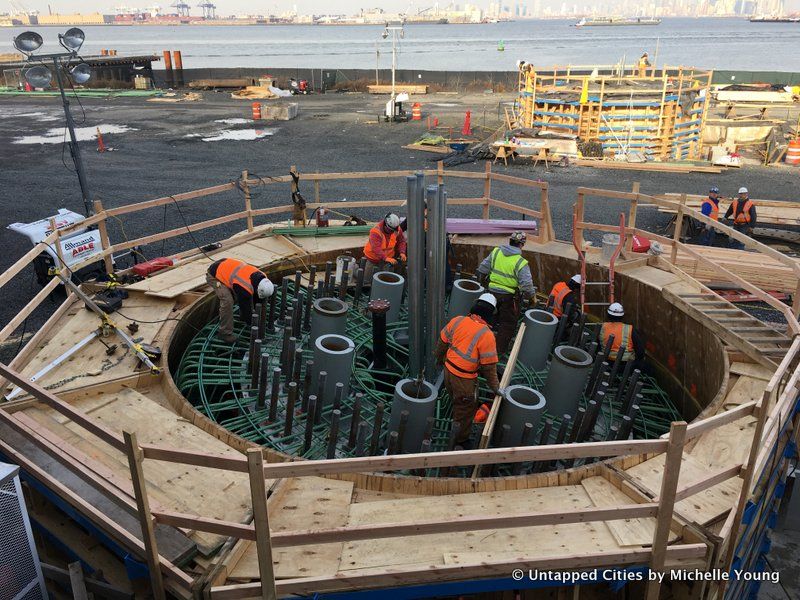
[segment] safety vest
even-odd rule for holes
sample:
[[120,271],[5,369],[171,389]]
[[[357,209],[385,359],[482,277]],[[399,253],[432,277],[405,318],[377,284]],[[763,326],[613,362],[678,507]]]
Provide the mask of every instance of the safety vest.
[[490,265],[489,288],[497,290],[506,293],[515,293],[518,287],[518,272],[528,264],[528,261],[520,255],[516,255],[506,256],[499,247],[493,250],[490,259]]
[[247,291],[252,295],[254,291],[251,281],[251,276],[260,270],[244,262],[234,259],[224,259],[218,265],[215,277],[228,288],[232,289],[235,283]]
[[383,220],[371,229],[367,242],[363,250],[365,256],[372,262],[380,262],[382,258],[375,254],[372,248],[371,239],[373,234],[378,234],[381,238],[381,247],[385,256],[393,256],[398,237],[398,231],[393,231],[388,237],[383,230]]
[[745,200],[743,208],[741,212],[739,212],[739,199],[737,198],[732,201],[734,221],[735,224],[743,224],[751,222],[750,210],[753,205],[752,201],[749,199]]
[[571,291],[568,285],[564,282],[558,282],[553,287],[549,295],[554,297],[553,308],[553,315],[560,318],[563,315],[564,311],[563,301],[570,292]]
[[622,360],[627,361],[633,356],[633,349],[634,351],[632,336],[633,326],[619,322],[607,322],[602,324],[600,336],[604,347],[608,339],[613,334],[614,340],[611,346],[611,350],[608,358],[613,361],[617,359],[617,355],[620,349],[623,348],[623,353]]
[[718,221],[719,213],[719,205],[709,198],[705,198],[701,206],[701,210],[706,204],[710,205],[710,211],[709,218],[715,221]]
[[476,379],[480,365],[495,364],[498,360],[494,335],[483,319],[474,315],[454,317],[441,332],[441,340],[449,345],[445,359],[445,366],[455,376],[467,379]]

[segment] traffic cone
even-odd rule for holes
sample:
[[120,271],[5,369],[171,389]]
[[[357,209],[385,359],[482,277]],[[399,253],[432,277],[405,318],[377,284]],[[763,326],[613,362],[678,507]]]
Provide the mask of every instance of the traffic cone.
[[412,106],[412,119],[410,120],[418,121],[422,120],[421,108],[421,104],[419,102],[415,102]]
[[471,111],[466,111],[464,123],[461,134],[465,136],[469,136],[473,135],[471,127]]
[[106,146],[105,146],[101,132],[99,128],[99,127],[96,128],[97,134],[97,145],[98,143],[97,151],[100,152],[106,152],[107,150]]

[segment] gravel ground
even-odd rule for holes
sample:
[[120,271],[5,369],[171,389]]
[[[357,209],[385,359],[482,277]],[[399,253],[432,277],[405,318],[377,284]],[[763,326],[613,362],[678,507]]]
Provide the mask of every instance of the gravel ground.
[[[230,98],[228,93],[205,92],[201,101],[177,104],[150,102],[142,98],[83,99],[81,105],[73,101],[74,114],[81,127],[125,126],[131,131],[107,134],[104,141],[116,151],[97,154],[94,140],[82,143],[91,192],[109,208],[209,186],[236,179],[244,168],[260,176],[286,174],[290,165],[296,165],[301,172],[331,172],[426,168],[432,166],[432,154],[402,149],[421,135],[426,123],[378,124],[376,118],[386,97],[361,94],[333,94],[295,98],[300,104],[300,116],[293,121],[263,123],[267,136],[251,141],[202,141],[224,129],[251,130],[249,102]],[[63,207],[82,212],[82,204],[68,149],[61,145],[63,120],[60,104],[56,98],[0,98],[0,203],[2,214],[0,273],[31,247],[27,239],[5,229],[6,223],[27,222],[46,217]],[[755,197],[781,199],[794,197],[797,183],[796,170],[747,168],[717,175],[628,172],[572,167],[532,168],[529,163],[497,164],[495,170],[549,182],[551,206],[558,238],[568,239],[577,186],[629,190],[634,181],[640,181],[644,193],[680,192],[704,193],[711,184],[720,186],[725,194],[732,194],[741,185],[747,185]],[[210,218],[242,208],[242,196],[236,191],[207,200],[182,203],[182,215],[171,204],[162,211],[148,211],[109,225],[113,242],[159,231]],[[437,115],[441,126],[461,129],[465,110],[472,110],[473,127],[490,131],[500,125],[501,103],[512,99],[512,95],[488,94],[456,95],[442,93],[424,97],[423,113]],[[321,198],[334,204],[343,199],[383,199],[404,197],[405,185],[392,179],[324,183]],[[6,324],[38,289],[27,271],[3,288],[0,324]],[[265,187],[253,194],[255,208],[289,203],[288,185]],[[624,204],[606,200],[586,212],[590,219],[613,223]],[[638,226],[655,231],[665,227],[669,219],[650,208],[639,211]],[[191,243],[185,237],[146,247],[148,258],[170,253]],[[221,239],[242,228],[239,223],[194,234],[200,244]],[[504,185],[493,185],[493,196],[520,205],[533,200]],[[481,195],[480,182],[458,180],[448,186],[451,195]],[[57,143],[14,143],[23,136],[43,136],[53,127]],[[33,314],[27,325],[28,334],[43,322],[44,314]],[[358,211],[367,220],[380,218],[380,209]],[[452,216],[477,216],[477,209],[463,207]],[[313,186],[301,183],[301,193],[313,198]],[[483,170],[483,163],[458,166],[457,169]],[[241,119],[242,123],[220,123],[226,119]]]

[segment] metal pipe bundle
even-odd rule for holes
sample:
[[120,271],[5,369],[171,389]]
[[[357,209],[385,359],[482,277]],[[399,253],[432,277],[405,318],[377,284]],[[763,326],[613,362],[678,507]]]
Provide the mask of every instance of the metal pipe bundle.
[[438,372],[434,354],[440,332],[443,326],[444,316],[444,290],[446,250],[446,197],[442,186],[430,185],[426,187],[427,209],[427,241],[426,256],[427,265],[426,292],[427,296],[426,307],[426,337],[427,341],[426,354],[425,377],[427,381],[432,382],[436,380]]
[[408,257],[408,310],[409,332],[409,373],[412,378],[420,378],[424,366],[426,353],[425,326],[425,243],[423,174],[407,177],[408,225],[407,231]]

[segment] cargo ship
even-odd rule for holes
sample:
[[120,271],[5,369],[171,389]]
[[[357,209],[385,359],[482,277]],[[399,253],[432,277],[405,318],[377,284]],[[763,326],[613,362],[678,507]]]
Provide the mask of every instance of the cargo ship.
[[749,19],[750,22],[755,23],[800,23],[800,16],[793,17],[783,16],[776,16],[772,17],[768,16],[754,16]]
[[602,17],[586,18],[584,17],[574,25],[575,27],[596,26],[632,26],[657,25],[661,24],[662,20],[657,18],[649,17]]

